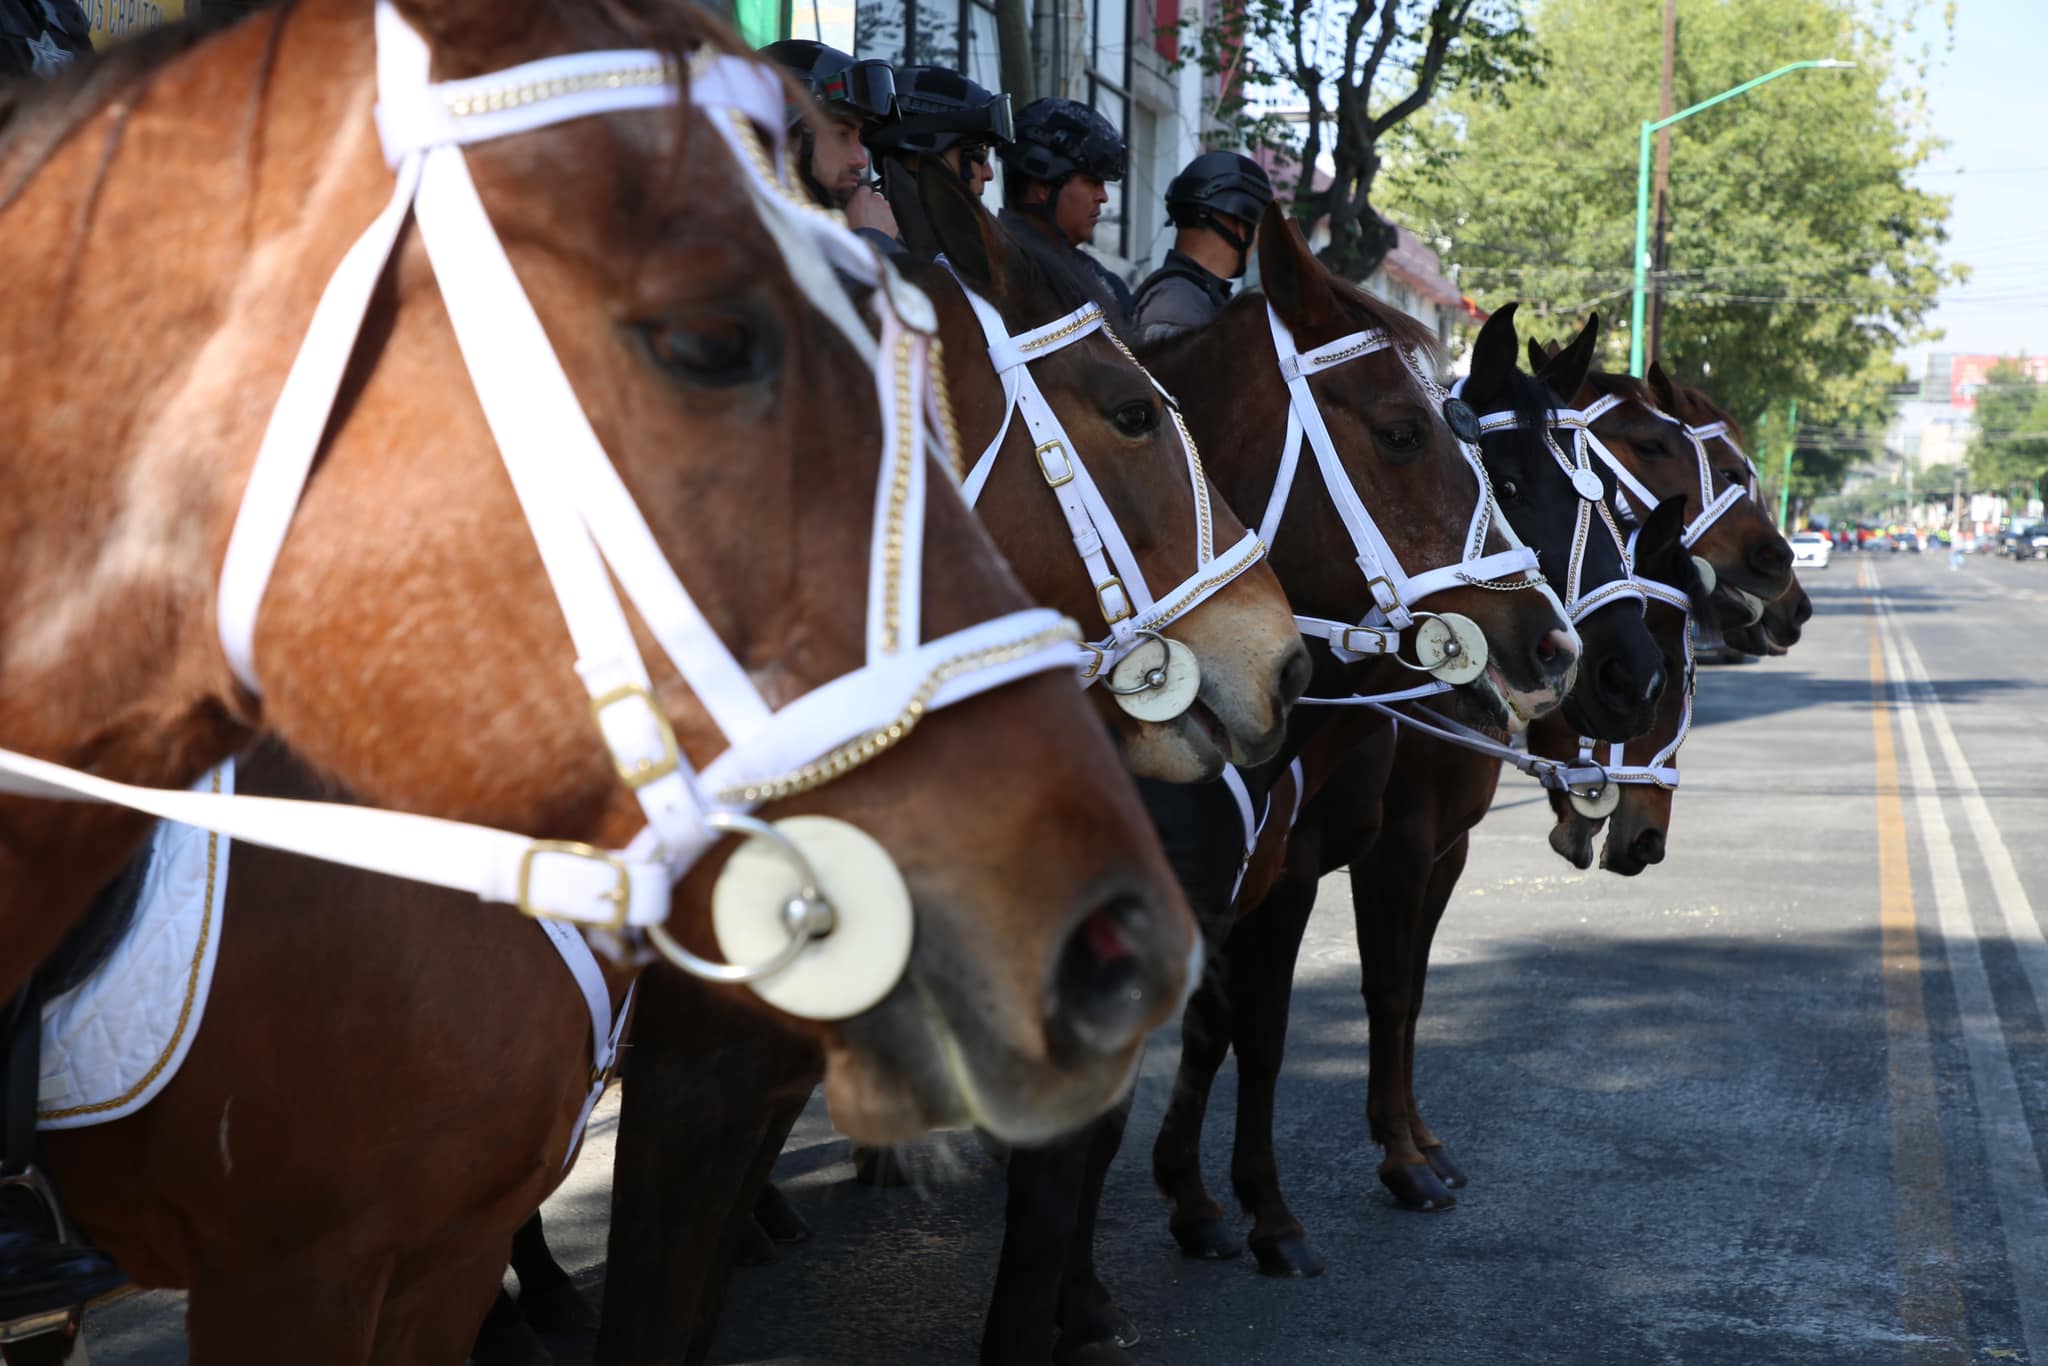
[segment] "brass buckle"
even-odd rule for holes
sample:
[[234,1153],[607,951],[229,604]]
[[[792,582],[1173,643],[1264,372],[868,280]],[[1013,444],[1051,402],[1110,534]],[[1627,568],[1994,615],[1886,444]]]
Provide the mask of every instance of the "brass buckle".
[[1079,646],[1091,656],[1079,677],[1082,681],[1091,680],[1100,672],[1107,657],[1106,652],[1091,643],[1083,642]]
[[[1391,616],[1395,612],[1400,610],[1402,606],[1396,587],[1387,576],[1369,576],[1367,583],[1369,593],[1380,610]],[[1382,601],[1379,590],[1380,586],[1385,586],[1386,598]]]
[[[1340,648],[1360,654],[1387,654],[1397,651],[1399,633],[1380,628],[1361,626],[1349,626],[1344,628]],[[1369,635],[1373,638],[1372,648],[1360,649],[1352,643],[1353,633]],[[1390,638],[1394,644],[1394,650],[1389,649]]]
[[636,791],[679,770],[680,757],[677,739],[668,720],[657,705],[648,689],[638,684],[625,684],[590,700],[589,712],[602,733],[602,712],[627,699],[637,698],[645,703],[656,724],[664,752],[659,760],[641,760],[629,768],[615,752],[611,755],[616,774],[628,787]]
[[534,859],[545,854],[556,854],[605,864],[613,870],[616,880],[613,889],[600,898],[611,905],[613,913],[610,919],[598,926],[617,933],[625,928],[631,899],[631,874],[623,858],[615,853],[582,842],[547,840],[536,840],[522,853],[518,867],[515,906],[522,914],[534,919],[562,919],[581,924],[593,923],[539,908],[530,901],[530,884]]
[[[1074,479],[1074,468],[1072,458],[1060,440],[1055,439],[1035,447],[1034,453],[1044,478],[1050,488],[1058,488]],[[1056,477],[1047,463],[1047,453],[1058,450],[1061,464],[1061,473]]]
[[[1134,611],[1131,598],[1119,576],[1113,575],[1095,585],[1099,605],[1103,611],[1106,624],[1113,625],[1130,618]],[[1121,599],[1123,606],[1120,612],[1112,614],[1105,595],[1113,587]]]

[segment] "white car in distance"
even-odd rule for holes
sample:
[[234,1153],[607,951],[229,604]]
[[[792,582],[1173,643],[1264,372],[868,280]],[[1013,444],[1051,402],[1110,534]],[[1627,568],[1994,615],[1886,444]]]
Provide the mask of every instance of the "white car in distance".
[[1826,569],[1830,564],[1832,553],[1832,544],[1830,539],[1823,533],[1809,531],[1792,534],[1790,541],[1795,568],[1807,568]]

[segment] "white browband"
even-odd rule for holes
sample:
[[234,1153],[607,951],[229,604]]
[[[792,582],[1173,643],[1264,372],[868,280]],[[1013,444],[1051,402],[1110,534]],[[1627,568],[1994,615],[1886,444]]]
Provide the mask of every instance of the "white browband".
[[[1094,588],[1108,635],[1093,643],[1082,643],[1084,687],[1103,677],[1149,633],[1159,631],[1234,580],[1265,554],[1264,542],[1251,530],[1221,556],[1215,553],[1209,486],[1194,442],[1170,396],[1107,327],[1100,307],[1093,303],[1026,333],[1012,336],[998,309],[962,282],[958,282],[983,328],[991,361],[1002,383],[1006,403],[1000,428],[964,477],[962,492],[970,505],[977,503],[1014,419],[1021,417],[1033,443],[1039,473],[1057,499]],[[1029,367],[1098,331],[1110,339],[1159,394],[1179,436],[1193,496],[1196,520],[1196,559],[1191,572],[1171,588],[1155,595],[1114,515],[1089,472],[1078,447],[1046,399]]]
[[[222,646],[238,679],[256,691],[255,619],[377,284],[408,216],[416,220],[468,370],[568,627],[593,723],[649,824],[623,852],[419,816],[352,806],[138,788],[0,750],[0,790],[29,796],[109,802],[261,844],[515,904],[526,914],[604,928],[653,927],[664,954],[681,952],[658,928],[669,916],[672,885],[727,830],[762,833],[743,813],[846,772],[900,739],[924,714],[1029,674],[1073,667],[1075,628],[1051,611],[1020,611],[929,641],[920,628],[928,434],[909,397],[930,387],[931,303],[834,217],[803,204],[787,187],[781,146],[762,147],[784,127],[784,85],[765,67],[740,57],[699,55],[684,82],[664,54],[648,51],[591,52],[542,60],[470,80],[432,84],[429,47],[385,0],[377,6],[378,129],[397,180],[392,196],[330,277],[266,431],[231,538],[218,594]],[[691,599],[599,442],[474,188],[461,146],[593,115],[672,105],[685,98],[721,133],[762,225],[808,300],[873,364],[883,435],[873,512],[865,664],[782,708],[772,710]],[[654,694],[614,580],[729,744],[700,767],[681,751]],[[872,285],[880,338],[860,319],[835,271]],[[731,969],[684,953],[677,961],[700,976]]]

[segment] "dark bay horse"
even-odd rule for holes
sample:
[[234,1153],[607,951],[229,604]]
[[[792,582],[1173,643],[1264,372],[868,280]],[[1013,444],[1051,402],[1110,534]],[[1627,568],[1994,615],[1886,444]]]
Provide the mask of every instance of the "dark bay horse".
[[[267,405],[334,258],[393,192],[370,111],[380,82],[367,5],[311,0],[198,41],[180,35],[116,52],[11,113],[0,157],[9,279],[48,281],[46,305],[0,319],[0,355],[58,386],[50,404],[11,404],[0,420],[10,598],[0,626],[0,742],[125,778],[179,784],[257,735],[244,790],[338,797],[618,847],[646,821],[600,739],[544,576],[416,234],[389,273],[258,620],[261,700],[230,676],[212,613],[223,544]],[[49,1163],[83,1226],[144,1284],[189,1286],[193,1361],[460,1361],[519,1223],[559,1177],[591,1071],[591,1015],[540,929],[469,898],[247,847],[237,847],[221,958],[200,1038],[161,1097],[130,1119],[49,1137]],[[711,626],[772,701],[795,698],[863,658],[882,475],[886,423],[875,372],[798,277],[830,277],[815,249],[766,231],[728,136],[690,104],[574,120],[480,144],[465,160],[577,395],[673,572],[689,577]],[[876,1008],[841,1023],[805,1025],[841,1127],[882,1142],[969,1120],[1025,1141],[1083,1122],[1125,1089],[1141,1038],[1178,997],[1194,950],[1193,929],[1101,729],[1062,670],[1033,672],[948,708],[926,691],[886,735],[813,781],[777,783],[767,812],[856,815],[901,872],[916,925],[909,971]],[[560,53],[652,47],[656,81],[738,44],[687,4],[504,6],[451,0],[392,11],[426,41],[444,78]],[[144,823],[97,808],[10,800],[0,810],[0,916],[17,980],[133,845]],[[959,500],[933,496],[917,543],[945,572],[908,581],[926,620],[948,634],[1028,603]],[[667,903],[672,938],[706,955],[724,848],[692,865]],[[703,698],[667,671],[654,681],[682,751],[707,764],[724,740]],[[68,386],[84,351],[104,355],[99,400]],[[125,259],[134,275],[50,274],[68,259]],[[636,963],[605,962],[604,993],[617,1011]],[[828,443],[803,418],[812,401],[844,415]],[[962,655],[932,685],[996,661]],[[248,92],[233,116],[209,97],[223,88]]]
[[[1221,957],[1224,991],[1205,981],[1184,1018],[1184,1048],[1173,1099],[1153,1151],[1155,1178],[1174,1205],[1171,1226],[1184,1251],[1201,1256],[1230,1255],[1243,1246],[1202,1181],[1199,1142],[1210,1084],[1229,1050],[1238,1056],[1238,1110],[1231,1168],[1233,1191],[1254,1223],[1248,1241],[1268,1275],[1315,1275],[1324,1265],[1282,1194],[1271,1131],[1294,963],[1321,876],[1349,865],[1371,1032],[1370,1118],[1374,1137],[1387,1148],[1379,1177],[1404,1205],[1447,1209],[1450,1183],[1463,1179],[1413,1106],[1412,1050],[1431,938],[1461,868],[1469,830],[1485,815],[1500,775],[1500,756],[1451,747],[1422,728],[1398,726],[1341,745],[1319,735],[1284,802],[1302,811],[1292,830],[1265,839]],[[1592,458],[1550,429],[1550,411],[1581,383],[1597,336],[1596,320],[1535,379],[1517,371],[1512,308],[1494,314],[1474,344],[1472,373],[1461,389],[1483,413],[1482,457],[1506,515],[1537,551],[1552,582],[1568,584],[1566,604],[1583,603],[1580,690],[1604,673],[1612,680],[1585,708],[1550,713],[1618,740],[1650,725],[1664,686],[1665,666],[1642,622],[1642,599],[1633,593],[1619,531],[1604,514],[1614,481],[1595,475]],[[1679,509],[1674,501],[1644,534],[1676,540]]]
[[[600,1361],[703,1360],[724,1291],[724,1270],[788,1124],[764,1125],[753,1094],[773,1072],[763,1054],[733,1055],[719,1068],[699,1068],[680,1058],[658,1071],[636,1050],[629,1060],[615,1197],[611,1268]],[[1281,214],[1274,213],[1262,229],[1260,254],[1267,293],[1244,298],[1202,335],[1145,358],[1180,400],[1216,485],[1239,512],[1267,506],[1290,398],[1273,359],[1266,304],[1310,347],[1363,329],[1384,328],[1411,352],[1428,353],[1428,336],[1417,324],[1328,276]],[[1066,1143],[1014,1151],[1010,1164],[1010,1218],[982,1350],[984,1362],[1040,1363],[1087,1348],[1101,1361],[1122,1357],[1113,1340],[1128,1328],[1093,1271],[1093,1205],[1122,1130],[1116,1113]],[[1470,548],[1474,509],[1487,494],[1476,472],[1459,454],[1442,412],[1398,350],[1382,350],[1317,376],[1313,387],[1344,457],[1347,480],[1378,514],[1404,563],[1414,567],[1459,563],[1472,551],[1496,552],[1504,546],[1497,519]],[[1578,650],[1554,595],[1459,586],[1440,595],[1445,610],[1469,611],[1482,622],[1501,677],[1458,690],[1479,716],[1555,706]],[[1303,476],[1269,548],[1291,602],[1356,622],[1374,603],[1344,530],[1310,475]],[[1145,792],[1192,899],[1225,907],[1240,862],[1241,832],[1233,800],[1218,788],[1147,783]],[[629,1153],[624,1136],[636,1107],[665,1105],[719,1114],[773,1136],[747,1172],[721,1167],[686,1182],[705,1154],[649,1143]],[[1387,659],[1346,665],[1324,653],[1319,680],[1333,690],[1392,687],[1415,676]],[[1284,751],[1267,765],[1283,771],[1301,739],[1299,708]],[[633,1270],[658,1246],[657,1273]],[[800,1106],[805,1084],[776,1092]],[[628,1180],[638,1194],[630,1204],[619,1193]]]
[[[1548,842],[1556,852],[1582,871],[1594,865],[1593,839],[1604,827],[1608,834],[1598,856],[1602,869],[1633,877],[1664,858],[1676,789],[1646,772],[1642,777],[1616,782],[1615,808],[1605,817],[1585,814],[1562,792],[1547,793],[1555,820]],[[1671,683],[1659,701],[1654,722],[1646,732],[1621,746],[1621,763],[1632,768],[1674,767],[1689,723],[1697,679],[1690,638],[1690,611],[1655,595],[1646,603],[1645,622],[1665,659]],[[1637,578],[1667,585],[1690,602],[1704,597],[1691,557],[1674,539],[1660,557],[1646,531],[1632,567]],[[1556,713],[1530,726],[1529,752],[1560,762],[1576,762],[1584,748],[1577,729]],[[1590,757],[1604,764],[1612,762],[1612,747],[1600,744]]]

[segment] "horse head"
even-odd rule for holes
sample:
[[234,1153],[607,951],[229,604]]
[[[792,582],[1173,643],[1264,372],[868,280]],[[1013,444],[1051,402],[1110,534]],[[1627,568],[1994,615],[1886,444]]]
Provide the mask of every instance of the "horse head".
[[[948,264],[913,272],[938,304],[973,505],[1031,596],[1081,622],[1093,645],[1083,678],[1133,774],[1173,781],[1210,780],[1228,763],[1260,763],[1282,742],[1288,709],[1306,686],[1310,665],[1284,594],[1256,541],[1213,488],[1173,401],[1089,308],[1089,293],[1064,260],[1006,232],[944,164],[928,158],[918,182],[922,210],[906,219],[932,238],[913,247]],[[1148,632],[1190,651],[1199,688],[1169,680],[1170,698],[1147,697],[1141,675],[1158,661],[1183,668],[1176,650]]]
[[[0,485],[10,490],[7,603],[0,605],[0,745],[132,781],[180,787],[256,732],[269,733],[364,805],[453,818],[555,843],[553,867],[573,872],[654,831],[647,789],[683,770],[719,810],[834,818],[865,833],[898,872],[913,923],[907,968],[851,1018],[802,1022],[828,1056],[828,1094],[841,1127],[881,1142],[968,1121],[1021,1141],[1052,1135],[1099,1113],[1127,1086],[1143,1035],[1179,1003],[1197,942],[1192,922],[1103,730],[1075,694],[1060,626],[927,657],[980,624],[1032,621],[1029,602],[968,508],[941,492],[925,501],[909,423],[886,401],[918,388],[916,299],[888,277],[859,304],[839,288],[823,249],[767,209],[782,93],[730,101],[763,80],[726,29],[687,4],[414,0],[376,15],[356,0],[305,0],[189,47],[79,117],[5,211],[0,271],[31,281],[68,250],[133,264],[0,318],[0,368],[52,377],[48,398],[0,411]],[[275,401],[337,263],[391,204],[415,212],[357,332],[314,468],[252,614],[253,681],[230,670],[215,616],[224,547]],[[17,928],[61,929],[140,834],[134,819],[8,798],[0,847],[0,927],[30,966],[38,950]],[[525,307],[568,397],[542,431],[490,419],[550,378],[533,366],[491,364],[497,318],[452,302],[474,256],[431,239],[428,220],[472,203],[514,281],[488,298]],[[609,605],[623,650],[592,657],[535,538],[573,506],[619,581],[675,583],[674,594],[621,601],[603,568],[582,581]],[[518,444],[595,448],[639,558],[615,560],[584,486],[541,461],[538,499],[506,477]],[[658,892],[670,941],[717,958],[711,905],[735,843],[705,833],[686,874]],[[432,130],[472,115],[515,123],[528,104],[641,86],[643,104],[488,133],[465,149]],[[220,90],[249,89],[249,119],[194,118],[173,137],[156,131],[163,89]],[[551,68],[543,81],[427,86],[559,55],[652,52],[625,74]],[[669,765],[615,766],[612,736],[624,725],[669,738]],[[407,104],[386,94],[394,19],[419,53]],[[102,355],[119,404],[60,379],[83,350]],[[180,246],[137,255],[122,232],[170,214]],[[887,714],[847,735],[847,697],[890,698]],[[647,681],[600,697],[587,679],[622,667]],[[864,316],[887,301],[900,327],[878,344]]]
[[[1453,408],[1433,380],[1434,340],[1420,324],[1329,274],[1282,211],[1270,207],[1258,235],[1263,292],[1240,295],[1207,330],[1165,343],[1153,356],[1209,449],[1211,472],[1234,508],[1263,510],[1260,532],[1303,629],[1329,643],[1320,691],[1384,691],[1416,680],[1418,664],[1473,662],[1471,671],[1451,670],[1460,700],[1482,722],[1509,727],[1557,706],[1570,685],[1580,647],[1556,597],[1540,580],[1450,423]],[[1476,636],[1455,660],[1440,652],[1453,627]],[[1423,633],[1435,631],[1434,655],[1418,656]]]
[[1520,539],[1535,549],[1547,579],[1558,590],[1582,645],[1577,681],[1561,709],[1579,735],[1611,741],[1626,740],[1647,730],[1668,675],[1643,621],[1643,600],[1630,577],[1624,539],[1610,506],[1614,476],[1589,454],[1580,433],[1558,427],[1554,414],[1560,402],[1579,391],[1598,337],[1597,314],[1562,352],[1533,376],[1520,370],[1513,302],[1492,313],[1474,342],[1471,370],[1458,391],[1481,415],[1480,451],[1496,499]]

